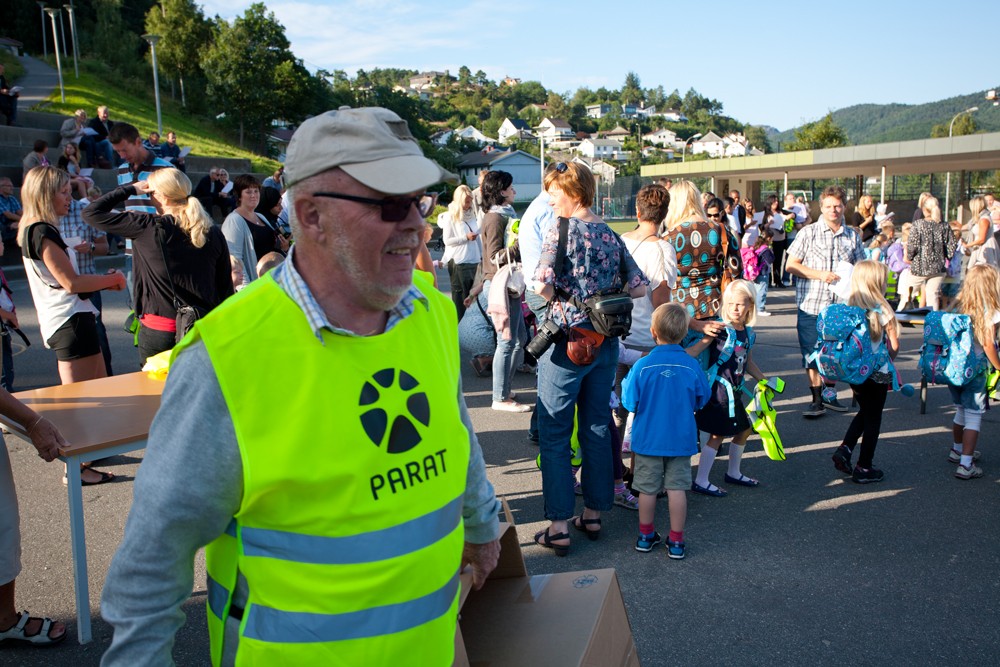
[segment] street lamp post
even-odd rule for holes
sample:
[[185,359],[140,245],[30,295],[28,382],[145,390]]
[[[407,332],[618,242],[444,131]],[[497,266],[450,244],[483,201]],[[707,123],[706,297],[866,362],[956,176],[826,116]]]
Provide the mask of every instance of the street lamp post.
[[63,20],[61,11],[59,14],[59,36],[61,41],[56,45],[58,50],[60,42],[61,44],[63,57],[68,57],[66,46],[65,33]]
[[65,4],[64,8],[68,14],[71,28],[71,35],[73,47],[74,63],[75,76],[79,79],[78,60],[78,43],[74,13],[74,7],[70,4]]
[[157,120],[157,126],[159,134],[163,134],[161,111],[160,96],[158,82],[158,71],[156,55],[156,44],[160,39],[160,35],[148,34],[141,35],[151,46],[151,54],[153,73],[155,100]]
[[47,38],[45,26],[45,2],[39,0],[37,3],[40,9],[41,23],[43,39],[43,48],[44,56],[47,60],[48,51],[47,53]]
[[689,143],[703,136],[702,133],[697,133],[693,135],[686,141],[682,147],[682,162],[684,162],[686,157],[686,148]]
[[60,55],[58,45],[58,30],[56,20],[56,15],[60,10],[56,8],[45,8],[45,12],[49,15],[51,22],[52,30],[54,37],[54,50],[56,58],[57,70],[61,97],[61,101],[65,104],[65,93],[61,65]]
[[[946,175],[946,196],[944,212],[945,222],[948,218],[950,199],[950,179],[951,173],[949,170]],[[949,139],[952,139],[953,128],[954,124],[959,117],[967,113],[972,113],[978,111],[978,106],[974,106],[960,112],[954,116],[949,125]]]

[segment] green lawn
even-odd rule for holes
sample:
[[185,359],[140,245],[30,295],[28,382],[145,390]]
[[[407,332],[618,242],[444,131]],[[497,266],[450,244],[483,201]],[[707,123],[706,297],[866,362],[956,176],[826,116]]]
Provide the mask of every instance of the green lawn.
[[[61,102],[58,88],[43,104],[41,110],[70,115],[78,108],[84,108],[91,118],[96,112],[96,107],[103,104],[108,106],[111,120],[124,121],[136,126],[144,138],[156,128],[156,112],[151,80],[144,90],[121,85],[113,74],[98,65],[81,60],[79,80],[75,77],[72,67],[63,69],[66,103]],[[242,149],[228,142],[210,120],[193,116],[184,110],[179,101],[170,98],[169,92],[161,91],[161,108],[164,137],[171,130],[177,133],[179,146],[192,146],[194,155],[242,158],[250,159],[255,173],[270,173],[279,166],[276,161]]]

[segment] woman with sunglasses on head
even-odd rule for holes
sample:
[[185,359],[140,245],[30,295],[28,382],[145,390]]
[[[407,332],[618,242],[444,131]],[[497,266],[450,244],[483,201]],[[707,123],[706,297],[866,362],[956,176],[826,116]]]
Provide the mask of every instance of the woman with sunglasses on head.
[[288,242],[266,218],[256,211],[261,198],[261,185],[253,175],[245,174],[236,178],[233,182],[232,194],[236,207],[225,219],[222,226],[222,231],[229,245],[230,254],[238,258],[245,268],[245,278],[247,282],[257,279],[256,267],[258,259],[271,252],[288,253]]
[[[709,219],[702,206],[700,193],[694,184],[686,180],[675,182],[670,191],[670,204],[664,224],[667,230],[664,237],[676,251],[678,271],[677,286],[671,299],[685,306],[691,319],[691,329],[701,334],[716,335],[725,328],[717,317],[721,304],[723,273],[727,274],[733,280],[741,278],[743,271],[738,242],[722,219]],[[752,217],[748,211],[748,226]],[[720,205],[717,210],[724,211]]]
[[[65,171],[49,166],[40,166],[27,173],[22,189],[23,211],[18,234],[26,276],[37,312],[40,331],[46,348],[55,350],[60,383],[65,384],[106,377],[106,369],[99,342],[96,316],[98,312],[88,295],[101,289],[120,290],[125,288],[125,276],[115,269],[104,275],[77,274],[70,252],[58,229],[58,219],[67,214],[72,200],[69,176]],[[84,466],[80,476],[84,485],[100,484],[113,480],[113,475]]]
[[[516,192],[513,186],[513,177],[508,172],[497,170],[486,173],[481,188],[483,202],[486,213],[481,220],[483,292],[490,294],[492,284],[499,271],[507,264],[521,260],[516,243],[512,248],[507,242],[509,223],[515,212],[512,206]],[[527,336],[526,327],[521,308],[521,296],[514,296],[508,293],[506,303],[498,303],[498,298],[490,297],[490,309],[495,327],[502,325],[498,330],[497,345],[492,367],[493,376],[492,409],[507,412],[529,412],[533,405],[517,402],[511,386],[514,374],[523,359],[523,347]],[[498,307],[502,311],[505,305],[509,326],[502,327],[503,314],[493,314]]]
[[[175,169],[162,169],[151,173],[148,180],[116,188],[91,203],[83,212],[84,221],[98,229],[133,240],[134,307],[141,324],[138,337],[139,362],[143,366],[148,357],[173,348],[176,341],[176,316],[175,297],[182,305],[191,306],[202,316],[233,294],[232,271],[226,240],[197,198],[191,195],[191,182],[184,173]],[[117,210],[135,193],[148,193],[158,213],[124,212]]]
[[[564,334],[539,355],[538,374],[539,442],[545,515],[551,524],[534,537],[536,543],[565,557],[570,545],[569,526],[587,534],[589,540],[599,539],[602,512],[612,509],[614,502],[614,478],[609,399],[619,355],[618,340],[599,335],[587,313],[578,306],[588,299],[601,294],[625,292],[634,299],[645,296],[648,282],[622,241],[590,207],[596,194],[593,173],[581,163],[560,163],[545,175],[544,184],[558,221],[546,230],[534,279],[541,286],[537,292],[550,303],[550,319]],[[575,517],[575,501],[570,442],[575,422],[582,456],[581,487],[585,510]],[[565,246],[560,247],[565,232]]]

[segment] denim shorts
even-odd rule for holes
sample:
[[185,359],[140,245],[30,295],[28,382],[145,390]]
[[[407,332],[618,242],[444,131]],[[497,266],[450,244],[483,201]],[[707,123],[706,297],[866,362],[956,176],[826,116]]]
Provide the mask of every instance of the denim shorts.
[[634,453],[634,475],[632,485],[633,491],[643,494],[656,495],[663,489],[672,490],[685,490],[690,489],[692,481],[691,464],[691,456],[651,456]]
[[961,386],[948,385],[954,405],[970,411],[983,412],[987,409],[986,378],[986,373],[981,373],[971,380],[968,384]]
[[817,369],[816,361],[806,363],[806,358],[814,351],[815,345],[818,339],[818,334],[816,326],[818,316],[809,314],[801,310],[797,310],[797,332],[800,349],[802,353],[802,363],[804,368],[808,368]]

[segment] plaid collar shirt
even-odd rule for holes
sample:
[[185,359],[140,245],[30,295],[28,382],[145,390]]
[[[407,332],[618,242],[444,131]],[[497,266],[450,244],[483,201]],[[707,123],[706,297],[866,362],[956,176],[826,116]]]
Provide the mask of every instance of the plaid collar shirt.
[[[59,232],[64,240],[75,237],[80,238],[85,242],[95,242],[97,238],[104,236],[104,232],[99,232],[94,228],[84,222],[82,218],[82,211],[84,207],[79,201],[73,200],[70,205],[68,214],[60,218],[59,225]],[[76,253],[77,265],[80,274],[97,274],[93,254],[89,252]]]
[[[325,329],[335,334],[354,337],[360,337],[356,333],[336,326],[331,323],[294,265],[294,256],[295,248],[293,244],[285,261],[271,272],[277,283],[302,311],[316,337],[323,343],[322,331]],[[416,286],[411,286],[392,310],[390,310],[385,329],[386,333],[413,313],[416,302],[422,303],[425,308],[429,307],[429,301]]]
[[[816,222],[808,225],[799,231],[787,251],[788,255],[799,259],[806,268],[828,272],[834,271],[842,260],[853,265],[865,258],[860,232],[842,223],[835,232],[821,219]],[[808,314],[817,315],[826,306],[834,303],[837,299],[824,281],[806,279],[800,277],[796,278],[796,298],[799,309]]]

